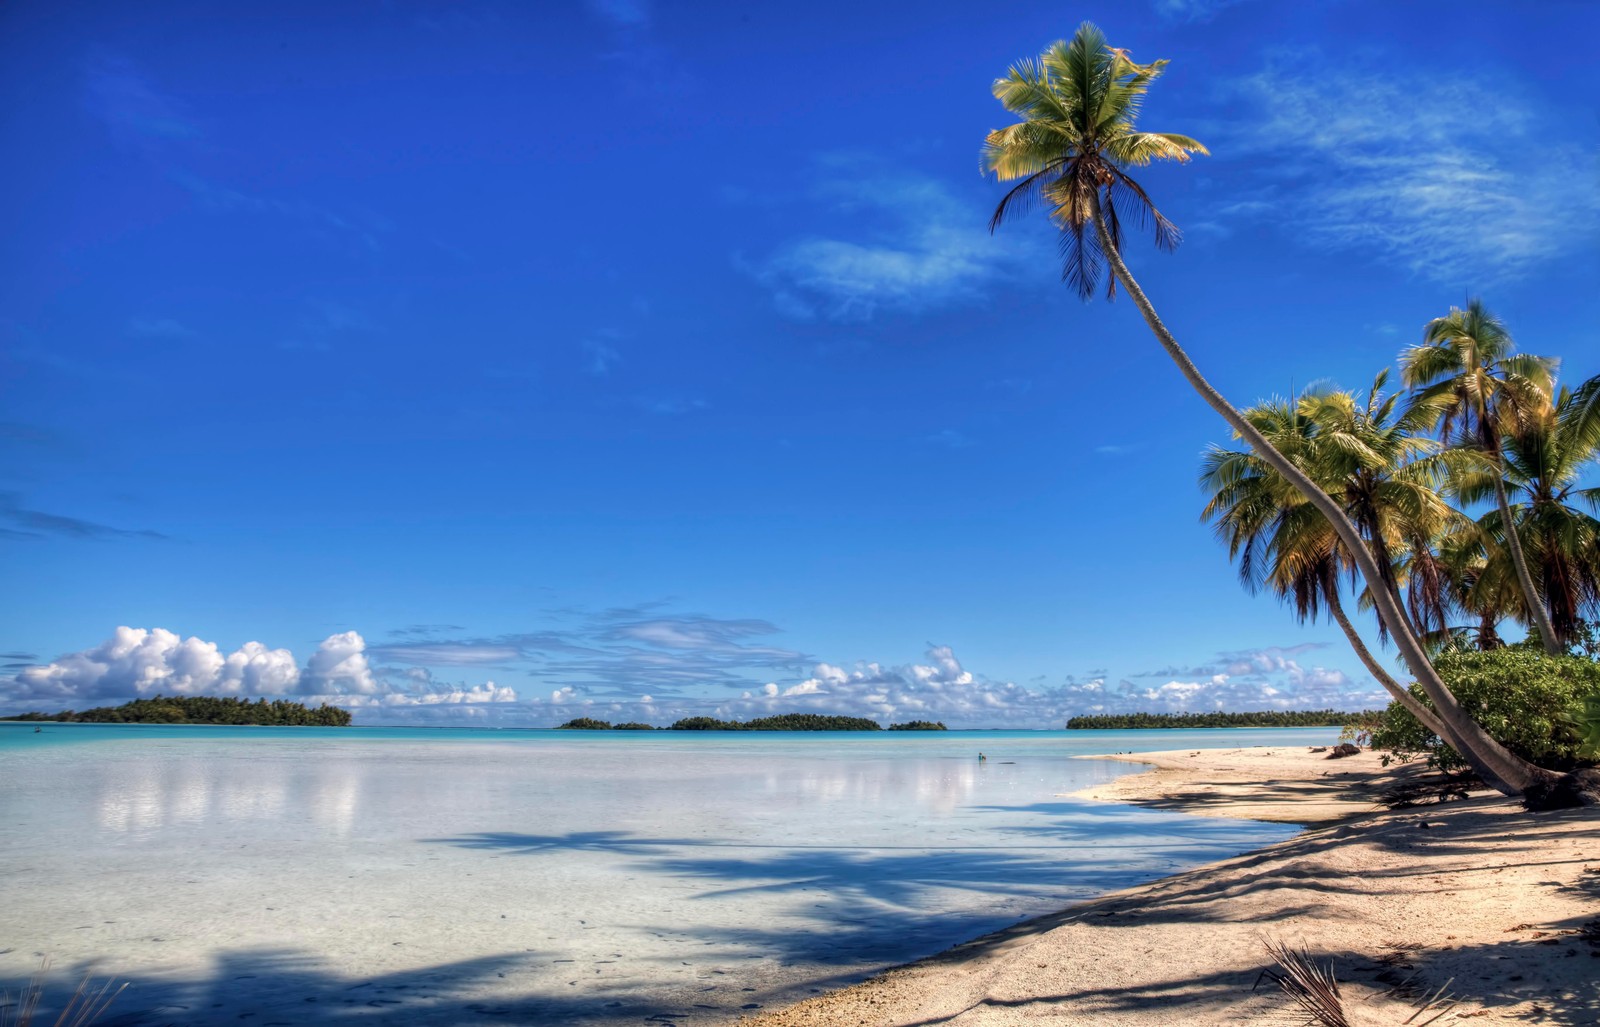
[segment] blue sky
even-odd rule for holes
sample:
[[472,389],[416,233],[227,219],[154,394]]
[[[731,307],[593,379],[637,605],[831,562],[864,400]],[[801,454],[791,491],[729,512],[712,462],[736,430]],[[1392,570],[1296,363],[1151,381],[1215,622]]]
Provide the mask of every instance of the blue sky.
[[1241,406],[1324,378],[1358,389],[1449,306],[1480,294],[1530,351],[1564,356],[1570,381],[1600,373],[1596,69],[1576,47],[1600,27],[1593,5],[1155,0],[1096,5],[936,3],[748,5],[655,2],[69,5],[22,1],[0,11],[0,140],[7,230],[0,234],[0,567],[0,707],[55,709],[162,691],[343,696],[365,721],[552,724],[580,714],[664,722],[686,713],[815,709],[975,726],[1051,727],[1082,709],[1370,705],[1376,690],[1331,627],[1298,625],[1271,598],[1247,596],[1199,515],[1198,456],[1227,433],[1166,362],[1129,302],[1081,304],[1063,285],[1046,224],[984,229],[1001,187],[977,171],[982,135],[1010,120],[988,92],[993,78],[1091,18],[1138,59],[1170,58],[1142,124],[1198,136],[1213,155],[1141,177],[1187,238],[1175,256],[1131,248],[1131,265],[1196,361]]

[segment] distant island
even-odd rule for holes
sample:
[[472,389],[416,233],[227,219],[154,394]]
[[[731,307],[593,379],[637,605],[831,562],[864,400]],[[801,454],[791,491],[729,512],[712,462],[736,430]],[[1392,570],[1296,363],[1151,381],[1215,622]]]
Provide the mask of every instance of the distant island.
[[314,709],[293,701],[261,699],[255,702],[235,697],[226,698],[205,696],[158,697],[135,700],[118,707],[100,707],[82,711],[68,710],[53,714],[35,712],[0,718],[5,721],[76,723],[134,723],[278,726],[349,726],[352,717],[348,710],[324,704]]
[[1069,730],[1129,730],[1152,729],[1268,727],[1338,727],[1372,715],[1328,710],[1312,711],[1261,711],[1257,712],[1147,713],[1092,715],[1073,717],[1064,726]]
[[[664,730],[693,731],[880,731],[885,729],[875,721],[865,718],[830,715],[792,713],[759,718],[744,722],[719,720],[703,716],[680,719]],[[654,730],[651,725],[634,722],[613,725],[606,721],[584,717],[571,720],[558,726],[557,730]],[[942,722],[912,721],[907,723],[891,725],[889,731],[943,731],[948,729]]]

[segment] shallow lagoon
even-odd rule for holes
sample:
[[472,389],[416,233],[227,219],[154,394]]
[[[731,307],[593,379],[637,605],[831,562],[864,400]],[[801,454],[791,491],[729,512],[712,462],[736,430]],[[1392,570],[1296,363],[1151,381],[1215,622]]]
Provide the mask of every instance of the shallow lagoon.
[[921,956],[1070,902],[1279,840],[1295,829],[1069,800],[1064,794],[1138,768],[1069,758],[1078,753],[1250,744],[1327,744],[1333,729],[1128,732],[771,733],[745,734],[48,725],[0,725],[0,957],[0,983],[14,989],[47,953],[64,977],[86,969],[136,982],[114,1008],[158,1011],[155,1023],[325,1023],[354,1019],[416,1023],[650,1023],[714,1021]]

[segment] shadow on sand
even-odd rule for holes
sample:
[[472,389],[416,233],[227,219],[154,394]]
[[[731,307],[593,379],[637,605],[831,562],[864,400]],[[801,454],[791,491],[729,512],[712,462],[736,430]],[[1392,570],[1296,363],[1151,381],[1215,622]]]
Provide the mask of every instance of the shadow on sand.
[[[666,1024],[730,1020],[754,1005],[756,995],[729,984],[692,986],[663,1000],[637,985],[596,982],[584,967],[562,972],[559,992],[550,986],[548,954],[522,953],[408,969],[385,975],[350,977],[336,973],[307,952],[258,950],[221,953],[209,974],[132,981],[95,1027],[205,1027],[222,1024],[274,1027],[341,1024],[476,1025],[480,1024],[569,1025]],[[105,974],[93,965],[54,969],[36,1022],[55,1022],[51,1002],[63,1001],[86,972],[103,982]],[[28,981],[0,977],[0,990],[18,996]]]

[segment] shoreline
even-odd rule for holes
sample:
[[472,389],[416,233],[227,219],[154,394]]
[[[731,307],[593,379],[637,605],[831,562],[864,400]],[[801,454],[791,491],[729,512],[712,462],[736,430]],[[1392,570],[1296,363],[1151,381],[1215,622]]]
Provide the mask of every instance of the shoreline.
[[1252,990],[1272,961],[1264,949],[1268,941],[1306,948],[1323,966],[1332,961],[1352,1024],[1400,1024],[1436,991],[1453,1000],[1417,1018],[1434,1022],[1588,1024],[1600,1022],[1600,824],[1587,809],[1531,814],[1495,794],[1395,811],[1377,810],[1378,791],[1422,774],[1420,765],[1384,768],[1370,751],[1338,761],[1296,746],[1171,751],[1084,757],[1150,765],[1150,769],[1072,793],[1071,798],[1111,801],[1201,815],[1306,824],[1295,838],[1038,917],[840,989],[738,1021],[744,1027],[906,1027],[941,1024],[970,1027],[1046,1022],[1061,1025],[1219,1024],[1292,1015],[1292,1003],[1268,983]]

